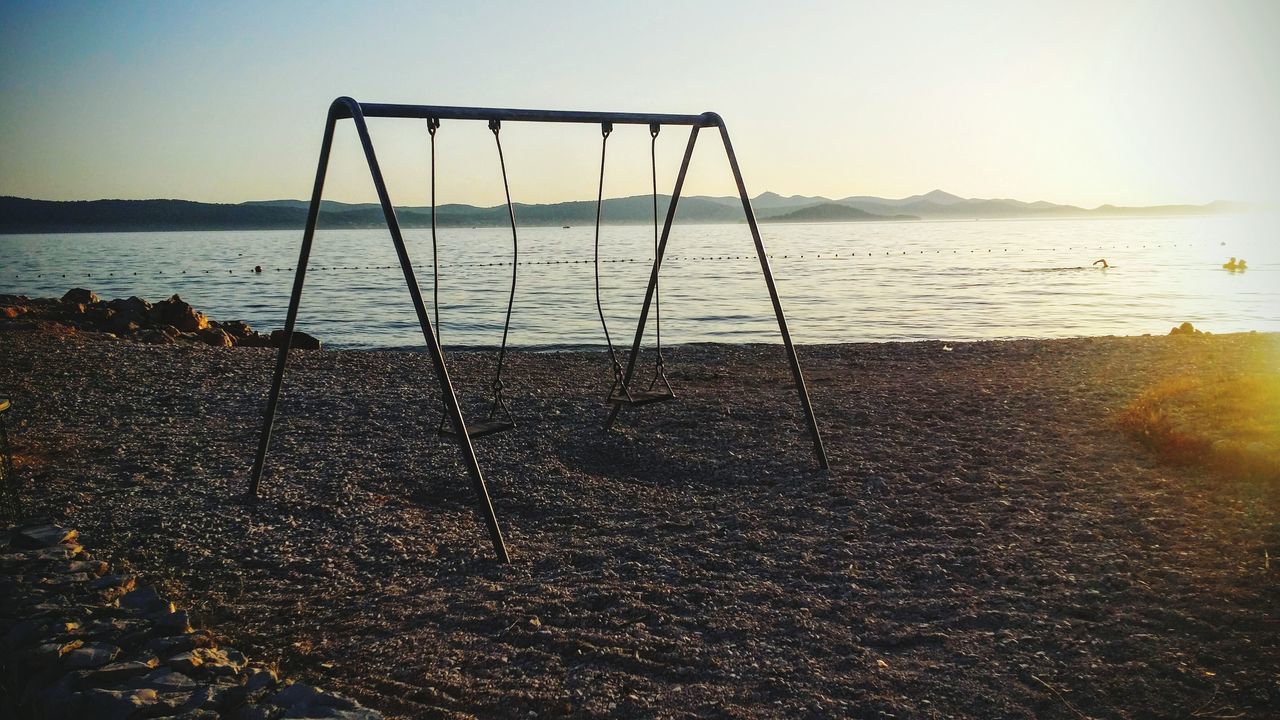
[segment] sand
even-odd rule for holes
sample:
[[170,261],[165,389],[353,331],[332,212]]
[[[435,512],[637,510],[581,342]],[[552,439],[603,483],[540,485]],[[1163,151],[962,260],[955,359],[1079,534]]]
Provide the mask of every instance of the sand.
[[[780,346],[673,347],[667,357],[678,401],[625,412],[615,433],[601,432],[609,368],[602,353],[514,354],[506,378],[519,430],[476,442],[514,562],[495,563],[455,444],[436,435],[440,401],[425,354],[375,351],[308,351],[293,355],[260,502],[243,501],[274,358],[273,349],[149,346],[14,321],[0,326],[0,392],[15,400],[12,421],[29,504],[80,529],[85,545],[160,585],[233,645],[301,680],[338,690],[394,717],[1268,717],[1280,712],[1277,570],[1265,558],[1280,551],[1277,495],[1197,469],[1164,466],[1113,427],[1112,416],[1149,382],[1193,367],[1234,368],[1280,356],[1280,336],[1248,335],[809,346],[800,350],[833,468],[818,470]],[[454,355],[450,369],[476,408],[493,356]]]

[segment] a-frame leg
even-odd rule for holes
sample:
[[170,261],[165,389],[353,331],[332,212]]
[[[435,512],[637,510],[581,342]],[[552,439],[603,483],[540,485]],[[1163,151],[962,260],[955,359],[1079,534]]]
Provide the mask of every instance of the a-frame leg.
[[[723,120],[714,115],[716,120],[754,242],[799,396],[813,442],[815,454],[821,468],[827,469],[829,464],[797,355],[794,348],[769,263],[742,175]],[[664,255],[679,196],[683,185],[699,128],[694,126],[682,162],[660,240],[659,248],[640,315],[631,353],[626,370],[625,381],[630,383],[641,344],[649,310],[657,283],[660,261]],[[605,424],[606,429],[613,425],[622,407],[621,403],[615,403]]]
[[388,227],[440,385],[445,407],[454,426],[477,496],[479,513],[487,526],[496,555],[502,563],[510,561],[481,469],[444,361],[443,354],[433,329],[415,277],[398,221],[381,172],[363,114],[358,103],[350,98],[338,98],[330,109],[316,182],[310,207],[303,245],[286,324],[287,335],[279,354],[260,445],[250,485],[250,494],[256,496],[267,449],[298,306],[308,257],[319,211],[321,195],[336,119],[350,117],[355,124]]
[[257,499],[266,456],[269,446],[293,332],[295,325],[308,263],[321,205],[321,199],[337,120],[340,114],[339,104],[335,102],[330,108],[326,122],[316,175],[292,290],[286,319],[284,336],[277,355],[277,360],[257,452],[253,466],[247,494],[250,499]]
[[829,463],[798,358],[789,331],[768,258],[734,150],[725,124],[721,120],[718,125],[726,153],[739,193],[748,225],[751,232],[764,278],[768,289],[799,397],[813,442],[815,454],[822,469],[829,469]]

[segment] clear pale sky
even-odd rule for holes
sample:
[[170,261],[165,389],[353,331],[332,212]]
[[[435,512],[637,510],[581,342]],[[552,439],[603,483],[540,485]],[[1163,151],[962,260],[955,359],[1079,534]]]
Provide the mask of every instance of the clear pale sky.
[[[1280,1],[1128,2],[747,2],[743,1],[462,3],[178,2],[0,2],[0,194],[50,199],[175,198],[222,202],[309,196],[326,107],[339,94],[366,101],[659,112],[719,111],[729,124],[751,193],[904,196],[940,188],[965,196],[1137,205],[1229,199],[1272,202],[1280,193]],[[546,202],[593,197],[600,132],[594,127],[506,125],[502,133],[516,201]],[[445,123],[440,136],[440,201],[495,204],[502,199],[492,139],[481,123]],[[427,200],[425,127],[413,121],[379,121],[371,126],[395,202],[416,205]],[[648,192],[647,133],[640,127],[612,138],[607,196]],[[351,202],[375,198],[349,123],[342,125],[326,197]],[[704,136],[687,192],[730,195],[732,187],[721,152]],[[660,137],[661,182],[669,183],[685,137],[674,127]]]

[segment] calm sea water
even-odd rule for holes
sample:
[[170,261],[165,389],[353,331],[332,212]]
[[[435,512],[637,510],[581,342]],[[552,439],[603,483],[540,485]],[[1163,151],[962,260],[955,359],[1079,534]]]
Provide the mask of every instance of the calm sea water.
[[[793,336],[800,343],[934,339],[954,340],[1159,333],[1184,320],[1214,332],[1280,330],[1280,221],[1270,214],[1184,218],[763,225],[762,229]],[[261,331],[283,326],[301,234],[300,230],[0,236],[0,292],[57,297],[71,287],[87,287],[108,298],[138,295],[155,301],[176,293],[217,320],[243,319]],[[780,338],[746,225],[687,225],[674,228],[662,275],[663,342],[777,342]],[[303,297],[298,327],[337,347],[412,347],[423,342],[386,230],[319,232]],[[510,342],[521,347],[602,346],[603,335],[595,308],[591,227],[521,229],[517,290]],[[510,231],[502,228],[441,229],[441,340],[452,346],[495,346],[501,338],[511,265],[511,245]],[[605,312],[615,341],[632,336],[652,256],[651,227],[606,227],[602,235],[601,279]],[[430,231],[414,230],[407,234],[420,285],[430,307],[432,282]],[[1250,269],[1233,275],[1220,267],[1230,256],[1245,257]],[[1103,272],[1089,265],[1104,256],[1113,267]]]

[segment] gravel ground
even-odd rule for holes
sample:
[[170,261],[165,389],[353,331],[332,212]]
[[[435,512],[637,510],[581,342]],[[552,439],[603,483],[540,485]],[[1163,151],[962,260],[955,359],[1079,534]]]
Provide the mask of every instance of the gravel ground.
[[[668,363],[680,400],[625,412],[616,432],[601,433],[609,368],[602,353],[515,354],[508,359],[508,387],[519,430],[476,441],[515,563],[494,563],[455,444],[435,435],[440,403],[426,355],[406,352],[316,351],[292,355],[261,502],[242,501],[274,359],[272,349],[147,346],[17,320],[0,324],[0,391],[14,399],[13,425],[30,503],[82,530],[82,541],[177,597],[233,645],[306,682],[336,689],[394,717],[1273,717],[1280,713],[1280,624],[1274,551],[1280,552],[1280,507],[1274,491],[1158,463],[1113,428],[1110,416],[1154,379],[1194,367],[1277,369],[1280,335],[813,346],[800,349],[833,469],[818,470],[780,347],[706,345],[670,349]],[[479,400],[493,356],[458,354],[449,360],[464,397]]]

